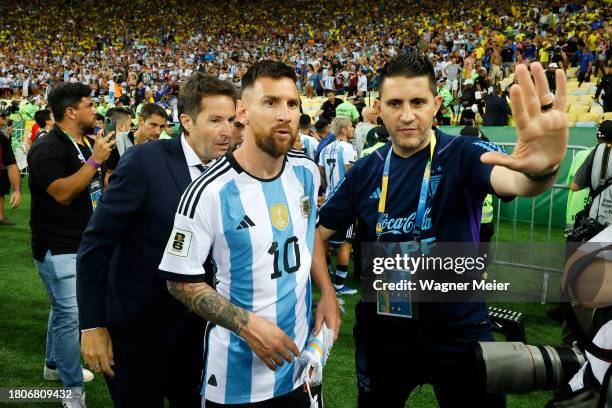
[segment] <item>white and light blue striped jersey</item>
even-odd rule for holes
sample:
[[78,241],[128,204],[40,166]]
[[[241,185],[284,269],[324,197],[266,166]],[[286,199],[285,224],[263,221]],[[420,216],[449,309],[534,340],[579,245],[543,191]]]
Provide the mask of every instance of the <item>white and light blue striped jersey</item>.
[[[311,325],[311,287],[310,272],[314,243],[318,189],[320,184],[320,177],[317,165],[303,153],[293,150],[287,155],[282,172],[275,179],[263,180],[253,177],[240,167],[231,153],[220,159],[205,173],[193,182],[183,194],[175,219],[174,228],[159,267],[167,279],[192,282],[202,281],[204,272],[203,265],[211,248],[216,267],[217,292],[234,304],[273,322],[293,339],[300,350],[305,347]],[[238,335],[220,326],[212,326],[206,345],[206,363],[203,395],[207,400],[221,404],[244,404],[262,401],[286,394],[300,386],[296,361],[282,365],[274,371],[268,368]]]
[[310,136],[300,133],[300,138],[302,142],[304,153],[308,156],[313,160],[315,159],[315,155],[319,142],[314,137]]
[[339,140],[336,140],[323,148],[319,157],[319,165],[323,167],[326,184],[326,196],[330,196],[340,181],[344,178],[345,170],[345,165],[354,163],[356,159],[357,154],[353,146],[347,142]]

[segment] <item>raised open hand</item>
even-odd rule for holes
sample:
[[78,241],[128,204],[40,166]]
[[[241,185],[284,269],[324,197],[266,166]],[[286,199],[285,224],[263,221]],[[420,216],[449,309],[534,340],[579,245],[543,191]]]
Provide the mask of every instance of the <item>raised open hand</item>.
[[517,130],[517,141],[515,149],[511,155],[507,155],[497,152],[489,152],[482,155],[480,159],[483,163],[502,166],[513,170],[532,175],[540,175],[547,174],[554,170],[565,156],[568,140],[568,125],[565,112],[567,96],[566,77],[563,71],[558,68],[555,73],[556,78],[556,93],[553,97],[549,90],[548,84],[543,67],[538,63],[531,63],[532,80],[529,69],[524,65],[517,65],[516,70],[518,85],[511,86],[510,95],[513,115]]

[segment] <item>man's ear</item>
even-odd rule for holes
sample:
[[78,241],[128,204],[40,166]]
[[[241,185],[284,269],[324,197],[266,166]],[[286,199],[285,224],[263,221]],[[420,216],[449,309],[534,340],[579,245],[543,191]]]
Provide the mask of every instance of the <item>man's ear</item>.
[[434,99],[435,107],[435,111],[434,118],[436,114],[437,114],[440,107],[442,103],[442,98],[440,95],[436,95]]
[[184,113],[182,113],[179,118],[180,122],[182,126],[187,132],[187,133],[191,133],[191,131],[193,127],[193,121],[190,116]]
[[243,100],[238,100],[236,106],[236,120],[246,126],[248,123],[246,108],[246,106]]
[[68,107],[65,112],[64,114],[65,118],[66,116],[71,119],[74,120],[76,119],[76,115],[73,108],[72,107]]

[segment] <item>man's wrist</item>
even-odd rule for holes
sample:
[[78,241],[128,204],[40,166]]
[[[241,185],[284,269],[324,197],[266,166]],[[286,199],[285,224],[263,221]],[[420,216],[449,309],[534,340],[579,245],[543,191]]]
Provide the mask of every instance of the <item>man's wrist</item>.
[[330,280],[327,282],[322,283],[319,285],[319,291],[321,295],[321,297],[333,294],[336,294],[335,289],[333,285]]
[[241,326],[238,329],[235,333],[236,334],[241,337],[245,340],[248,340],[251,335],[252,335],[252,331],[250,325],[252,322],[252,315],[251,317],[252,312],[248,312],[246,322]]
[[86,164],[90,165],[92,167],[97,170],[100,166],[100,163],[95,160],[91,157],[89,157],[86,162]]
[[20,193],[22,192],[21,187],[18,187],[13,189],[15,193],[16,192]]
[[535,175],[526,173],[523,173],[528,179],[534,182],[544,182],[549,181],[552,177],[556,176],[560,169],[560,164],[557,164],[553,170],[547,171],[544,173],[539,175]]

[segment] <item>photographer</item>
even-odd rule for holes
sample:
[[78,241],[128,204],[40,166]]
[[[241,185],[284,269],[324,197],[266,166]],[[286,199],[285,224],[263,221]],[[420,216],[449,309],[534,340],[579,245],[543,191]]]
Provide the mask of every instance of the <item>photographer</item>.
[[612,161],[608,160],[612,147],[612,121],[606,120],[599,125],[597,133],[598,146],[591,152],[582,165],[577,171],[570,185],[571,191],[577,191],[590,187],[589,202],[583,211],[577,214],[573,232],[570,239],[574,241],[586,241],[612,223]]
[[612,403],[612,392],[611,381],[612,372],[610,359],[601,353],[605,351],[609,354],[612,349],[612,252],[609,248],[612,241],[612,226],[609,226],[589,241],[579,247],[567,261],[562,279],[562,286],[572,298],[574,304],[593,309],[590,320],[580,322],[587,339],[579,340],[579,345],[587,349],[586,355],[587,361],[573,377],[566,386],[556,394],[556,398],[547,405],[548,408],[572,406],[607,407]]

